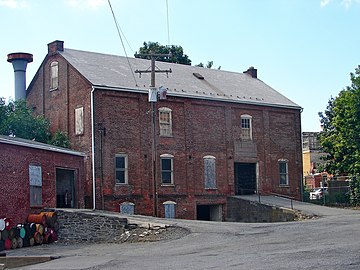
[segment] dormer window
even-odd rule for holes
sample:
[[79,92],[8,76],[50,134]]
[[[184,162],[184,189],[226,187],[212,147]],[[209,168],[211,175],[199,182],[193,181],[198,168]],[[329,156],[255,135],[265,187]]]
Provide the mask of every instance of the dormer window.
[[59,62],[55,61],[51,63],[50,68],[50,90],[53,90],[58,89],[59,82],[58,79],[58,63]]

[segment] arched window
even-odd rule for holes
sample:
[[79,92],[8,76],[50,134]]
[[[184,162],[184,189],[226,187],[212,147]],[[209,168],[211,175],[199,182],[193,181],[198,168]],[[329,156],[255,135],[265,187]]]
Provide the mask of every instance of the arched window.
[[51,63],[50,68],[50,89],[53,90],[57,89],[59,84],[58,75],[58,63],[59,62],[55,61]]
[[167,201],[163,203],[164,207],[164,211],[165,215],[163,216],[166,218],[174,219],[175,217],[175,210],[176,202],[172,201]]
[[173,160],[174,156],[169,154],[162,154],[161,156],[160,154],[161,170],[161,184],[164,185],[172,185],[174,184],[173,173]]
[[204,163],[204,173],[205,189],[216,189],[216,158],[213,156],[208,155],[203,157]]
[[159,120],[160,136],[172,136],[172,110],[168,108],[164,107],[160,107],[162,108],[159,108]]
[[251,141],[252,139],[252,116],[245,114],[243,115],[241,115],[241,139],[245,141]]

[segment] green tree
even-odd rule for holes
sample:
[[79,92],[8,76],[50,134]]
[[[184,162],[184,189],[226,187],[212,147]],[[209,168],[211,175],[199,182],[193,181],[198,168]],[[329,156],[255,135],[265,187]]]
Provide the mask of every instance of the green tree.
[[149,59],[149,57],[148,56],[144,56],[138,55],[141,54],[149,54],[153,53],[158,54],[167,54],[171,53],[171,56],[161,56],[157,58],[157,61],[175,63],[187,65],[191,65],[191,61],[188,56],[184,53],[183,48],[180,46],[173,45],[169,46],[165,46],[160,44],[157,42],[144,42],[142,47],[139,48],[139,53],[140,54],[135,54],[136,59],[137,58]]
[[69,147],[69,141],[67,138],[66,134],[59,131],[52,136],[50,129],[50,123],[47,119],[42,116],[34,116],[32,109],[26,106],[25,100],[13,101],[9,101],[9,103],[5,104],[4,100],[0,98],[0,135],[10,135],[39,142],[51,144],[63,147]]
[[[355,73],[350,73],[351,85],[342,90],[336,98],[330,98],[328,105],[324,113],[319,113],[320,119],[323,129],[319,136],[320,143],[324,152],[328,154],[326,158],[326,162],[324,167],[327,172],[337,175],[360,175],[360,65],[355,69]],[[359,194],[351,194],[352,198],[359,197]],[[356,183],[351,184],[355,186],[360,186]],[[352,181],[359,181],[357,177]]]
[[[212,68],[213,66],[213,61],[208,61],[208,64],[207,62],[206,66],[201,62],[198,64],[194,66],[201,67]],[[216,69],[220,70],[221,68],[221,66],[220,66]]]

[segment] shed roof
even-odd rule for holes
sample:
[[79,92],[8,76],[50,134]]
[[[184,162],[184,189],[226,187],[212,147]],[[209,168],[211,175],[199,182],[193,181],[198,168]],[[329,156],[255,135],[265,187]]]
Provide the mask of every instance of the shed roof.
[[87,156],[84,153],[64,148],[51,145],[34,141],[20,138],[16,137],[12,137],[3,135],[0,135],[0,143],[15,145],[20,146],[37,149],[56,152],[61,153],[78,156],[83,156],[83,157]]
[[[248,74],[232,72],[221,70],[163,62],[156,62],[157,69],[166,70],[171,69],[173,72],[167,75],[162,73],[156,73],[156,86],[162,86],[168,89],[168,96],[176,96],[224,101],[231,102],[301,109],[301,107],[284,96],[258,78],[253,78]],[[149,87],[150,79],[150,73],[141,74],[141,77],[133,73],[136,70],[143,70],[150,69],[151,61],[149,60],[97,53],[64,48],[64,51],[58,51],[62,56],[90,82],[93,86],[98,87],[123,90],[125,89],[142,92],[147,92]]]

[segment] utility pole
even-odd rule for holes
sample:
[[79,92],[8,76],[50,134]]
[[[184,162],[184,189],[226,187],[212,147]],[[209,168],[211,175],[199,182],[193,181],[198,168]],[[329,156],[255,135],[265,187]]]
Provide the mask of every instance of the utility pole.
[[[165,73],[167,74],[172,72],[172,69],[164,70],[156,69],[155,63],[156,57],[171,56],[171,54],[135,54],[135,57],[150,57],[151,61],[151,70],[135,70],[135,73],[139,73],[140,75],[143,73],[151,73],[151,80],[149,92],[149,102],[151,103],[152,119],[152,173],[153,195],[153,216],[158,217],[158,199],[157,172],[156,168],[157,164],[156,137],[156,108],[155,104],[157,101],[157,92],[155,84],[155,73]],[[152,100],[151,96],[155,91],[156,93],[156,98]]]

